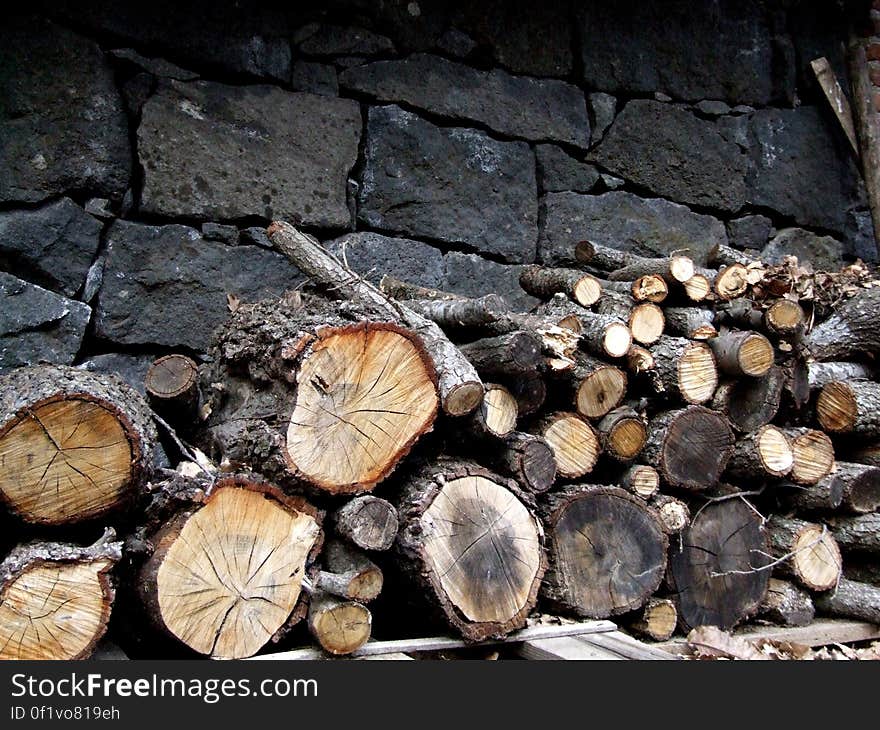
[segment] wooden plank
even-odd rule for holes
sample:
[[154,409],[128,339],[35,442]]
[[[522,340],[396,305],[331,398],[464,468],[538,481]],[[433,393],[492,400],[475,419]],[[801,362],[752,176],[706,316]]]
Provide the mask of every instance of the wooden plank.
[[854,38],[849,45],[849,65],[853,94],[853,100],[861,157],[861,168],[871,212],[877,246],[880,251],[880,122],[873,101],[873,86],[869,77],[866,55],[866,41]]
[[579,637],[558,637],[560,638],[538,639],[530,640],[519,644],[516,648],[517,655],[527,660],[567,660],[571,661],[592,660],[622,660],[626,659],[619,654],[583,640]]
[[811,61],[811,66],[818,82],[821,87],[830,106],[846,136],[857,159],[859,159],[860,154],[852,112],[849,102],[829,63],[824,56]]
[[654,646],[646,644],[628,635],[618,631],[575,638],[580,642],[589,644],[617,654],[622,658],[633,660],[676,660],[676,657],[665,651]]
[[[554,638],[608,632],[616,630],[617,626],[611,621],[591,621],[569,624],[532,626],[521,630],[500,639],[475,644],[451,637],[438,637],[385,641],[370,641],[350,656],[355,657],[371,656],[399,652],[404,653],[422,651],[433,651],[522,642],[534,639]],[[323,658],[325,654],[314,646],[288,651],[251,657],[250,660],[310,660]]]

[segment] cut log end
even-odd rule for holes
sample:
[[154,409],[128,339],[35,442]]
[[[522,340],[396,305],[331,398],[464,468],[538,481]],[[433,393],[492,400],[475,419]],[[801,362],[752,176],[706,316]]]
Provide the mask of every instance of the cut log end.
[[579,304],[585,307],[589,307],[597,302],[602,294],[602,287],[598,280],[594,277],[587,275],[576,282],[573,288],[573,298]]
[[651,502],[652,506],[657,510],[660,522],[665,532],[669,535],[676,535],[680,533],[690,524],[691,518],[690,510],[686,503],[676,498],[665,495],[657,495]]
[[605,452],[620,460],[625,461],[635,458],[641,451],[645,444],[647,435],[647,428],[643,419],[630,408],[622,407],[606,415],[599,425],[599,430],[602,435]]
[[560,413],[551,415],[539,431],[544,440],[548,443],[553,451],[557,472],[562,478],[578,478],[591,472],[596,465],[601,449],[597,434],[588,422],[576,414]]
[[764,336],[757,333],[750,333],[740,349],[738,354],[739,364],[744,374],[754,377],[764,376],[774,364],[774,351],[772,345]]
[[588,418],[600,418],[621,403],[626,393],[627,381],[626,374],[621,370],[612,366],[600,366],[582,380],[577,390],[576,399],[576,411]]
[[682,397],[686,402],[694,404],[701,404],[711,399],[718,384],[718,376],[715,359],[709,347],[702,343],[695,342],[688,345],[678,362],[677,366],[678,388]]
[[283,501],[280,493],[256,485],[221,482],[200,509],[169,524],[155,539],[156,551],[145,566],[141,585],[147,601],[166,630],[197,652],[214,657],[241,658],[253,655],[285,624],[298,602],[306,564],[320,536],[320,528],[311,513],[298,510]]
[[720,299],[725,300],[733,299],[743,295],[747,290],[749,285],[748,278],[748,270],[744,265],[735,263],[721,270],[716,277],[714,287],[716,293]]
[[655,599],[648,601],[634,622],[630,624],[630,628],[637,633],[655,641],[667,641],[674,633],[677,625],[678,615],[674,602],[668,599]]
[[629,323],[633,340],[644,345],[654,344],[663,334],[665,323],[665,318],[662,310],[657,305],[650,303],[642,303],[633,308]]
[[502,437],[515,430],[518,414],[517,401],[508,389],[503,386],[495,384],[487,384],[485,394],[480,405],[480,413],[487,430],[495,436]]
[[[418,343],[404,331],[392,325],[368,323],[349,327],[331,328],[322,331],[298,371],[296,401],[289,423],[284,453],[293,473],[331,494],[369,491],[388,474],[421,434],[430,430],[437,412],[438,404],[433,367]],[[467,384],[462,384],[452,395],[468,394]],[[475,384],[478,391],[474,406],[483,398],[482,386]]]
[[711,284],[707,277],[701,274],[694,274],[692,277],[683,283],[685,293],[689,300],[696,302],[701,302],[705,300],[711,292]]
[[369,609],[357,602],[341,600],[317,591],[310,601],[308,620],[309,630],[324,650],[333,655],[347,655],[362,647],[370,638],[372,627],[372,617]]
[[635,465],[629,468],[621,479],[621,484],[629,491],[643,499],[648,500],[656,494],[660,485],[660,479],[659,474],[655,468],[645,465]]
[[633,336],[629,328],[622,323],[612,323],[606,327],[602,340],[602,345],[605,352],[609,357],[622,357],[627,354],[632,344]]
[[780,335],[791,335],[801,329],[805,322],[806,317],[803,309],[797,302],[787,299],[779,299],[769,306],[765,313],[765,321],[768,329]]
[[816,403],[817,418],[824,429],[834,432],[850,432],[855,425],[859,412],[857,400],[850,384],[846,382],[834,381],[824,386],[821,391]]
[[799,531],[792,547],[793,556],[791,560],[792,568],[800,583],[811,590],[820,591],[829,590],[836,585],[841,575],[842,565],[840,550],[830,531],[820,525],[811,524]]
[[332,517],[336,533],[361,549],[381,551],[389,549],[393,543],[399,528],[399,519],[397,511],[393,505],[386,500],[370,495],[362,495],[351,500],[337,510]]
[[770,425],[760,428],[756,438],[756,450],[765,471],[769,475],[779,477],[787,475],[791,470],[794,464],[794,452],[788,439],[780,429]]
[[695,274],[693,261],[689,256],[675,255],[670,257],[669,268],[669,273],[672,279],[683,284],[690,280]]
[[150,367],[145,377],[145,389],[152,397],[162,400],[175,400],[196,387],[198,378],[198,367],[190,358],[177,354],[172,354],[157,359]]
[[640,277],[633,282],[631,291],[633,296],[636,301],[644,301],[654,303],[659,303],[665,300],[668,295],[668,286],[662,276],[651,274]]
[[801,432],[796,434],[791,439],[794,457],[794,462],[791,472],[791,479],[799,484],[810,485],[815,484],[830,473],[835,463],[833,445],[829,437],[821,431],[810,429],[805,429]]

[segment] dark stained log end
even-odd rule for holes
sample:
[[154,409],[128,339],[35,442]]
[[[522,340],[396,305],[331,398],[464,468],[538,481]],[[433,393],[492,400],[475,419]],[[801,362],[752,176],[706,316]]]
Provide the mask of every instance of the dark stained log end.
[[331,517],[336,533],[361,549],[368,550],[383,551],[389,549],[393,543],[399,529],[399,519],[397,511],[391,503],[373,495],[364,495],[354,498],[338,509]]

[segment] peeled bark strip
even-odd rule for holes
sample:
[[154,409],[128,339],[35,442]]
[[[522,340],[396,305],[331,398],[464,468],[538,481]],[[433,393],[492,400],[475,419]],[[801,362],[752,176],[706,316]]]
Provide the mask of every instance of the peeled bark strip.
[[600,441],[596,432],[587,420],[575,413],[558,412],[548,415],[535,425],[532,432],[544,439],[552,449],[556,465],[556,472],[561,478],[572,479],[580,477],[591,472],[595,466],[601,451]]
[[468,414],[478,406],[483,393],[483,387],[475,369],[449,340],[438,325],[386,296],[383,292],[364,280],[324,249],[316,239],[283,222],[274,222],[266,232],[274,246],[315,283],[331,291],[335,296],[357,303],[379,318],[389,318],[412,330],[419,336],[431,358],[437,373],[441,403],[444,411],[450,415],[456,416]]
[[354,498],[338,509],[332,516],[335,533],[364,550],[384,551],[391,547],[398,532],[399,522],[397,511],[390,502],[372,495],[364,495]]
[[578,353],[575,366],[570,375],[570,380],[574,394],[573,402],[578,413],[588,418],[600,418],[621,403],[626,394],[627,382],[626,374],[621,370],[582,353]]
[[757,616],[783,626],[804,626],[809,624],[814,620],[815,610],[810,594],[790,582],[771,577],[767,594],[757,611]]
[[706,344],[680,338],[663,336],[651,350],[655,363],[656,381],[670,397],[679,397],[687,403],[702,404],[711,399],[718,382],[718,375],[714,356]]
[[791,480],[799,484],[808,485],[815,484],[832,472],[835,462],[833,444],[827,435],[820,431],[807,428],[789,428],[783,430],[792,445],[794,457],[794,463],[791,472]]
[[666,307],[664,311],[667,332],[671,334],[689,339],[702,340],[708,340],[717,335],[717,331],[713,325],[714,315],[712,310],[694,307]]
[[665,258],[646,258],[634,256],[626,265],[610,273],[608,278],[613,281],[630,281],[646,275],[660,275],[668,282],[674,282],[683,283],[689,280],[694,274],[694,263],[690,257],[681,255],[673,255]]
[[363,605],[354,601],[341,600],[323,591],[315,591],[310,600],[308,616],[308,629],[324,650],[333,655],[347,655],[362,647],[370,638],[372,627],[372,617],[370,611]]
[[663,480],[671,486],[698,491],[716,485],[733,451],[734,441],[733,433],[725,417],[699,405],[690,407],[660,414],[649,422],[648,439],[642,453],[642,460],[658,469]]
[[471,428],[479,435],[488,435],[500,438],[506,436],[515,429],[518,416],[518,408],[516,400],[509,390],[502,385],[486,383],[486,391],[482,403],[470,418]]
[[841,579],[836,589],[815,597],[815,605],[822,613],[830,615],[861,620],[880,625],[880,587],[845,579]]
[[662,528],[667,535],[678,535],[691,524],[691,513],[686,503],[668,495],[656,494],[650,501],[651,506],[657,511]]
[[708,505],[697,515],[688,529],[684,531],[680,548],[676,540],[670,552],[670,580],[679,614],[679,620],[684,630],[710,625],[729,630],[756,611],[764,599],[768,588],[771,571],[758,569],[770,563],[767,554],[768,547],[761,517],[742,499],[733,499]]
[[861,356],[880,353],[880,318],[877,314],[880,309],[880,286],[863,290],[839,306],[828,319],[813,328],[806,341],[807,348],[814,359],[821,361],[845,359],[854,355]]
[[285,625],[299,600],[305,570],[320,545],[321,533],[315,510],[303,501],[286,497],[276,488],[239,479],[230,479],[219,482],[202,504],[180,514],[150,539],[156,550],[141,570],[138,589],[152,619],[162,628],[198,653],[220,658],[241,658],[253,655]]
[[791,336],[800,333],[805,326],[806,316],[802,307],[795,301],[788,299],[779,299],[771,304],[764,314],[764,323],[768,330],[780,336]]
[[0,377],[0,500],[25,522],[49,525],[68,524],[99,517],[120,509],[137,493],[150,475],[157,436],[149,408],[140,395],[115,376],[98,374],[63,366],[38,366],[12,370]]
[[760,377],[764,376],[774,364],[774,350],[772,344],[761,334],[749,331],[729,331],[709,340],[709,344],[715,356],[719,369],[728,375],[737,376]]
[[816,403],[816,413],[820,424],[826,430],[837,433],[850,433],[874,439],[880,438],[880,383],[865,381],[833,381],[822,388]]
[[659,488],[660,482],[659,472],[653,467],[639,464],[629,467],[620,478],[619,482],[621,486],[642,499],[648,500],[656,494]]
[[426,467],[407,481],[399,507],[402,527],[397,542],[404,570],[420,585],[425,596],[466,639],[476,641],[506,634],[525,625],[526,618],[536,602],[538,589],[546,566],[543,549],[543,532],[540,525],[516,494],[511,482],[471,464],[446,460]]
[[560,268],[546,268],[535,264],[524,267],[520,275],[520,285],[528,293],[541,299],[548,299],[557,293],[562,293],[584,307],[588,307],[597,302],[602,294],[602,286],[596,278],[580,270]]
[[525,491],[537,494],[544,492],[552,487],[556,477],[556,464],[553,450],[543,438],[526,433],[514,432],[504,437],[500,442],[486,445],[484,459],[492,466],[500,472],[515,479]]
[[669,599],[651,598],[641,610],[638,616],[629,624],[629,628],[636,633],[656,641],[666,641],[674,634],[677,624],[678,616],[674,602]]
[[168,420],[186,423],[194,420],[200,400],[198,367],[192,359],[180,354],[172,354],[156,359],[146,374],[144,385],[147,394],[154,409]]
[[465,298],[444,300],[440,299],[410,300],[405,301],[407,308],[432,321],[445,330],[453,329],[486,327],[504,317],[510,308],[501,296],[490,294],[476,299],[469,299]]
[[777,566],[777,571],[784,575],[791,575],[798,584],[812,591],[823,591],[831,589],[841,577],[842,563],[839,547],[830,530],[821,525],[793,518],[788,518],[775,515],[766,523],[771,553],[777,559],[790,554],[790,557]]
[[601,437],[604,451],[616,459],[623,461],[631,460],[639,454],[645,443],[647,435],[647,428],[643,419],[631,408],[624,406],[615,409],[606,415],[598,424],[598,431]]
[[829,518],[828,523],[839,546],[845,550],[863,553],[880,553],[880,514],[876,512],[852,517],[837,517]]
[[777,427],[767,424],[754,433],[745,435],[736,442],[733,453],[727,467],[727,473],[732,477],[749,483],[753,480],[761,481],[770,478],[780,478],[785,476],[793,469],[794,457],[792,447],[784,433]]
[[742,378],[737,380],[721,382],[711,403],[712,408],[726,415],[734,427],[741,432],[750,433],[769,423],[776,417],[781,403],[783,390],[785,385],[785,375],[783,369],[773,366],[763,378]]
[[810,390],[820,389],[829,384],[836,381],[871,380],[876,378],[878,374],[875,368],[862,363],[844,362],[809,362],[807,366],[807,377]]
[[339,541],[326,542],[322,550],[321,557],[323,569],[318,572],[313,582],[317,589],[344,599],[362,602],[369,602],[378,596],[383,586],[383,575],[381,570],[362,553]]
[[0,660],[87,659],[105,632],[115,595],[110,575],[111,568],[121,559],[122,544],[114,541],[115,533],[108,529],[98,542],[88,548],[62,543],[37,542],[18,546],[0,564]]
[[487,375],[517,376],[523,373],[537,369],[542,362],[540,342],[527,332],[518,331],[496,337],[486,338],[459,346],[461,351],[480,373]]
[[666,568],[667,539],[653,510],[642,501],[619,488],[604,486],[578,486],[565,488],[549,495],[540,510],[548,538],[549,566],[542,588],[543,595],[553,606],[576,615],[592,618],[603,618],[640,608],[659,586]]

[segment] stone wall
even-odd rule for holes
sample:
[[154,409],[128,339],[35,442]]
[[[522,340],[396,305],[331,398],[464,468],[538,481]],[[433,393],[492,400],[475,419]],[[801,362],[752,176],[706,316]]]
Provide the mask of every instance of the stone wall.
[[280,4],[150,2],[28,3],[30,14],[7,18],[0,36],[0,369],[42,360],[124,371],[136,382],[153,356],[171,350],[204,353],[212,331],[236,300],[252,301],[302,283],[303,276],[270,249],[263,228],[277,217],[295,222],[330,244],[355,268],[373,279],[386,271],[417,283],[467,294],[501,292],[522,309],[534,303],[516,284],[523,263],[568,263],[574,242],[585,238],[651,255],[686,248],[700,261],[715,242],[758,249],[771,258],[790,252],[826,267],[854,257],[874,259],[873,233],[857,169],[809,71],[809,60],[824,54],[844,79],[842,48],[853,13],[868,18],[866,3],[743,0],[607,2],[473,0],[459,4],[420,0],[334,0],[305,11]]

